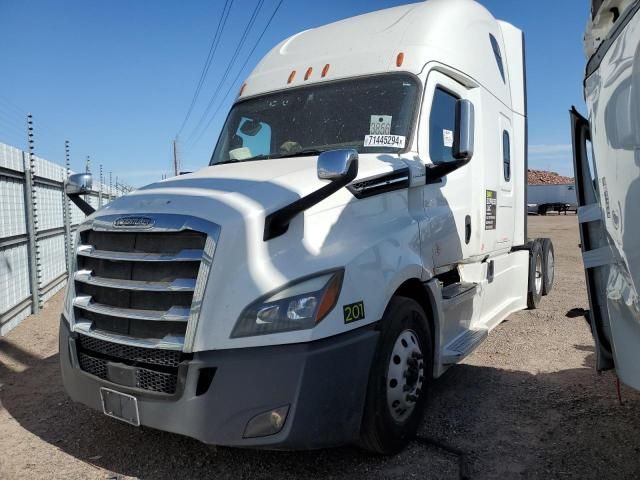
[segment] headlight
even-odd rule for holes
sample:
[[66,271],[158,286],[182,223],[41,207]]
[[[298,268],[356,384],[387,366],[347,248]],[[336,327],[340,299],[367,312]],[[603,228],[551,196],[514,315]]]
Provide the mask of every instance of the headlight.
[[302,279],[286,286],[259,299],[244,310],[240,316],[231,334],[232,338],[269,334],[279,332],[308,329],[313,327],[326,317],[336,304],[340,293],[344,271],[340,270],[321,274],[310,278]]

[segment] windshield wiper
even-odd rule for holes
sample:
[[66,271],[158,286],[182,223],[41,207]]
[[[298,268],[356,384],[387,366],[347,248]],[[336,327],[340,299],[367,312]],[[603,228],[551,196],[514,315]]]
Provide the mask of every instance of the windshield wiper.
[[233,160],[229,160],[217,162],[211,165],[212,166],[224,164],[238,163],[256,160],[260,160],[272,158],[271,156],[262,154],[264,155],[260,155],[244,159]]
[[318,155],[324,152],[326,150],[312,149],[305,149],[295,152],[284,153],[276,154],[263,154],[248,158],[244,159],[222,161],[214,163],[212,166],[224,164],[227,164],[243,162],[259,160],[270,159],[285,158],[299,156]]
[[322,153],[327,150],[314,149],[310,148],[311,149],[303,149],[298,151],[285,153],[277,154],[270,156],[270,158],[285,158],[290,157],[301,156],[318,155]]

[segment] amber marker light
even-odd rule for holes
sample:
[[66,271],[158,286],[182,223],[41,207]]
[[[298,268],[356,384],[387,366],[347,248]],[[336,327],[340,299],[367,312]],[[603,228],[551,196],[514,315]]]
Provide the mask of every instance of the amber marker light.
[[403,52],[399,52],[396,58],[396,65],[397,67],[401,67],[403,63],[404,59],[404,54]]
[[321,75],[322,78],[324,78],[327,74],[330,68],[330,64],[325,64],[325,65],[322,70]]
[[305,81],[309,79],[313,70],[312,67],[308,67],[308,69],[306,71],[304,78]]
[[334,275],[325,291],[323,296],[319,304],[317,314],[316,323],[318,323],[328,314],[329,314],[336,304],[339,296],[342,284],[344,272],[340,271]]
[[296,73],[296,71],[294,70],[292,70],[288,77],[287,84],[291,84],[295,77]]

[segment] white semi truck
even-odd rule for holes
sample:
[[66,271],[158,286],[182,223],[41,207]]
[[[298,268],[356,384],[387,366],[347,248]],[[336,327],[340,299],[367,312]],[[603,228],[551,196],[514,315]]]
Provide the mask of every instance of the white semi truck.
[[640,389],[640,363],[637,358],[640,341],[640,222],[633,212],[638,206],[636,194],[640,183],[640,26],[640,2],[628,0],[593,0],[592,13],[585,36],[585,48],[588,61],[585,74],[584,93],[588,115],[585,119],[574,108],[571,112],[576,186],[579,206],[578,215],[590,308],[588,316],[596,345],[597,370],[615,369],[620,379],[629,386]]
[[411,439],[420,423],[432,381],[471,352],[511,313],[537,304],[552,285],[553,261],[549,240],[528,240],[526,229],[527,125],[523,33],[471,0],[430,0],[355,17],[293,35],[272,49],[247,78],[221,132],[209,165],[201,170],[146,186],[93,213],[80,198],[90,179],[85,175],[70,177],[66,187],[72,199],[92,215],[79,228],[75,269],[68,288],[60,329],[60,359],[64,384],[71,398],[128,423],[179,433],[218,445],[297,449],[356,443],[381,454],[398,451]]

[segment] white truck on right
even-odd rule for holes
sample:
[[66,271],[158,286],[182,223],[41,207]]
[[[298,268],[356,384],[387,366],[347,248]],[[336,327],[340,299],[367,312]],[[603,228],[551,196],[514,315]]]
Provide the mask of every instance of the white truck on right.
[[640,2],[629,0],[592,0],[592,10],[585,37],[585,49],[588,59],[584,83],[584,95],[587,107],[587,119],[572,108],[571,117],[576,189],[578,201],[578,216],[590,309],[588,317],[596,345],[597,359],[596,368],[600,371],[615,368],[620,380],[636,389],[640,389],[640,362],[638,358],[640,339],[640,225],[636,211],[640,197],[640,46]]

